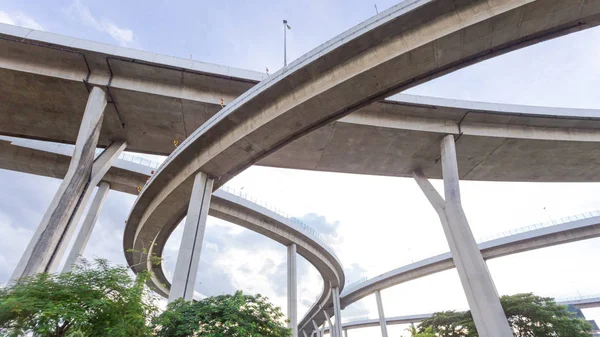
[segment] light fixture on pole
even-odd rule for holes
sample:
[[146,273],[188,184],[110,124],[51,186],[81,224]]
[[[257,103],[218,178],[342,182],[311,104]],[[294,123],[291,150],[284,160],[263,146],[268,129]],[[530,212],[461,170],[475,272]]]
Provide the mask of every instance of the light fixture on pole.
[[286,46],[286,34],[287,30],[291,30],[291,26],[289,24],[288,26],[287,20],[283,20],[284,30],[284,67],[287,66]]

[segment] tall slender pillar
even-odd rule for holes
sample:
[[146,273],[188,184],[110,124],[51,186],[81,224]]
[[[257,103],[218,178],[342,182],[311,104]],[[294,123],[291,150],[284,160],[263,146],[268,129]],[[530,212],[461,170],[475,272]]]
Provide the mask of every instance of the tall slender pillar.
[[344,337],[348,337],[348,334],[347,329],[345,329],[343,330],[344,336]]
[[441,146],[442,170],[443,174],[445,199],[440,196],[421,171],[415,171],[413,176],[439,216],[464,290],[468,301],[479,336],[484,337],[509,337],[513,336],[506,317],[500,303],[498,294],[486,264],[478,248],[470,228],[461,203],[459,184],[459,178],[455,145],[453,135],[448,135],[443,138]]
[[194,183],[183,234],[178,255],[172,283],[168,300],[169,303],[179,298],[192,301],[195,284],[206,225],[210,201],[212,193],[213,179],[209,178],[204,172],[198,172],[194,178]]
[[329,333],[331,337],[337,337],[333,328],[333,324],[331,320],[331,318],[327,312],[327,311],[323,310],[325,311],[323,311],[326,317],[326,319],[329,329]]
[[287,296],[288,302],[288,310],[289,326],[292,331],[292,337],[298,337],[297,307],[297,271],[296,260],[297,256],[296,251],[296,244],[292,244],[288,246],[287,253],[287,288],[288,292]]
[[382,301],[381,294],[379,290],[378,289],[375,293],[377,302],[378,312],[382,334],[382,337],[388,337],[387,327],[386,322],[386,318],[384,313]]
[[107,103],[105,91],[97,87],[93,87],[89,95],[77,138],[73,155],[67,172],[58,190],[44,215],[42,220],[11,277],[11,282],[15,282],[23,276],[31,276],[41,272],[49,271],[50,264],[63,236],[70,219],[80,202],[81,197],[87,188],[92,171],[92,167],[103,118],[103,113]]
[[[92,171],[88,186],[81,198],[78,206],[75,210],[68,222],[61,239],[49,263],[48,271],[53,273],[57,271],[67,248],[89,201],[93,193],[94,187],[99,184],[114,162],[126,147],[126,142],[122,141],[115,141],[102,152],[95,160],[92,167]],[[78,238],[82,235],[90,235],[96,221],[87,224],[93,227],[86,229],[82,227],[83,232],[79,231]],[[77,256],[83,252],[84,247],[80,247],[81,251],[76,252]],[[87,243],[87,238],[83,239],[85,244]],[[73,266],[68,266],[68,271]],[[65,267],[68,265],[65,262]]]
[[106,182],[101,182],[83,223],[78,235],[74,243],[68,256],[62,271],[67,272],[71,271],[78,259],[83,253],[96,222],[103,207],[104,202],[110,189],[110,184]]
[[331,293],[332,291],[332,297],[334,313],[335,325],[334,330],[335,328],[335,336],[339,337],[342,335],[341,308],[340,299],[339,288],[337,287],[333,287]]

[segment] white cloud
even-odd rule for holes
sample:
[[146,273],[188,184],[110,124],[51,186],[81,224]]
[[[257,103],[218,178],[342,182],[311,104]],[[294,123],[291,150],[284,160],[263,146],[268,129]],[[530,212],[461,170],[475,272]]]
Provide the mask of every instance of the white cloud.
[[19,12],[9,13],[2,11],[0,11],[0,23],[4,23],[7,24],[20,26],[36,30],[44,30],[43,26],[36,21],[36,20],[29,16],[23,13]]
[[131,29],[119,27],[119,26],[109,20],[102,18],[98,18],[94,16],[88,7],[83,4],[78,0],[74,0],[73,2],[65,11],[68,15],[79,21],[84,25],[92,28],[100,32],[108,34],[122,46],[135,46],[136,44],[134,34]]

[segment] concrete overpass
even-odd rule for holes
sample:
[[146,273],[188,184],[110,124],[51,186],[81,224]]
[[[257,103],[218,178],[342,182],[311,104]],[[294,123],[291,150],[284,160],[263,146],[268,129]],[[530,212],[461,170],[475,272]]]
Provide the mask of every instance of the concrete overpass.
[[[535,225],[518,230],[522,232],[479,243],[478,246],[484,259],[492,259],[504,256],[547,247],[600,237],[600,211],[572,216],[561,220],[557,224],[546,227]],[[428,258],[403,266],[367,280],[361,283],[355,284],[341,295],[341,303],[343,308],[365,297],[390,287],[419,278],[450,269],[455,267],[452,258],[452,254],[449,252]]]
[[[172,228],[186,213],[190,227],[201,221],[209,209],[200,200],[240,172],[301,137],[370,104],[418,84],[485,59],[544,40],[596,25],[600,22],[600,4],[587,1],[542,0],[538,1],[478,1],[450,2],[421,0],[403,2],[316,48],[287,67],[253,87],[217,113],[196,130],[170,155],[139,196],[131,212],[125,233],[124,250],[137,250],[154,242],[163,228]],[[501,128],[481,128],[478,136],[465,135],[458,129],[460,147],[457,151],[453,132],[407,132],[408,137],[390,147],[391,151],[400,152],[404,161],[392,166],[400,177],[413,175],[439,215],[459,270],[459,274],[469,301],[480,336],[510,336],[511,332],[503,316],[493,282],[477,249],[461,205],[458,181],[472,174],[480,180],[495,176],[499,180],[513,180],[516,175],[531,180],[551,180],[556,175],[574,181],[583,176],[586,181],[597,179],[596,165],[580,172],[581,164],[591,162],[575,159],[575,165],[565,165],[564,158],[551,164],[558,156],[540,156],[541,152],[556,149],[556,144],[522,138],[515,142],[511,139],[548,131],[547,139],[566,140],[559,130],[547,130],[548,124],[532,130],[521,120],[514,129],[522,131],[513,134],[497,133]],[[597,134],[594,129],[580,133],[576,131],[578,143],[565,142],[571,146],[570,154],[588,147],[587,153],[599,149],[590,134]],[[300,332],[311,332],[321,321],[315,323],[316,313],[311,311],[299,324]],[[332,284],[336,326],[341,327],[338,297],[344,284]],[[438,178],[444,176],[446,200],[435,191],[425,177]],[[499,161],[487,162],[490,153],[500,153]],[[495,117],[484,116],[479,122],[486,124]],[[182,269],[178,276],[183,278],[191,271]],[[136,258],[135,253],[127,253],[130,262]],[[442,143],[439,151],[434,145]],[[145,269],[133,268],[137,272]]]
[[[125,140],[129,151],[163,155],[169,155],[174,149],[173,140],[181,142],[221,109],[220,100],[228,104],[265,78],[266,74],[146,52],[7,25],[0,24],[0,94],[3,98],[0,107],[0,134],[74,144],[90,88],[97,85],[111,92],[98,143],[103,148],[115,140]],[[599,150],[596,144],[600,136],[600,111],[594,110],[538,107],[473,102],[398,94],[367,106],[302,136],[256,163],[260,165],[286,168],[393,176],[411,176],[413,167],[439,159],[432,149],[445,133],[460,136],[457,143],[462,179],[479,180],[540,181],[599,181],[598,162],[589,161]],[[430,176],[439,177],[442,173],[430,163]],[[557,170],[545,170],[549,165]],[[553,154],[541,156],[545,151]]]
[[[569,217],[555,221],[553,225],[544,227],[541,223],[503,233],[501,237],[480,243],[479,247],[485,259],[489,259],[554,245],[583,240],[600,236],[600,213],[588,213]],[[72,149],[68,146],[0,136],[0,168],[61,179],[66,173]],[[319,244],[332,256],[336,258],[334,252],[319,238],[318,234],[303,224],[296,222],[243,198],[228,188],[224,187],[214,193],[209,214],[260,233],[285,245],[292,243],[274,234],[279,228],[265,229],[245,220],[252,217],[249,210],[262,209],[259,216],[267,216],[274,221],[302,231]],[[454,267],[450,253],[445,253],[394,270],[363,282],[347,286],[340,299],[343,308],[365,297],[385,289],[416,278],[422,277]],[[137,187],[144,184],[158,165],[149,161],[123,154],[108,171],[103,180],[110,184],[111,189],[131,194],[137,194]],[[160,284],[160,288],[153,288],[165,297],[171,284],[165,276],[162,265],[152,266],[156,281],[151,285]],[[386,317],[387,325],[419,322],[432,314]],[[600,301],[597,297],[565,299],[565,304],[572,304],[579,308],[588,308],[600,305]],[[344,330],[380,325],[380,319],[347,322],[342,325]],[[322,295],[327,294],[331,290],[325,277]],[[330,315],[333,311],[332,304],[329,300],[329,307],[322,308]],[[162,250],[156,254],[162,258]],[[313,259],[308,262],[316,264]]]
[[[21,114],[10,114],[2,124],[10,126],[3,132],[47,139],[67,136],[42,134],[49,126],[76,117],[73,129],[62,123],[61,134],[69,134],[73,143],[78,129],[76,152],[64,183],[39,228],[53,234],[32,242],[33,256],[27,249],[26,274],[42,268],[47,258],[40,253],[54,245],[80,194],[86,192],[85,173],[91,171],[90,150],[98,142],[116,153],[126,146],[131,150],[142,151],[141,139],[151,140],[147,146],[169,152],[172,141],[152,139],[164,129],[183,129],[182,136],[188,136],[140,194],[128,221],[123,249],[139,249],[161,240],[186,215],[199,236],[209,208],[210,192],[247,167],[275,155],[269,165],[346,172],[414,176],[438,212],[454,255],[471,306],[483,308],[481,318],[475,309],[474,316],[482,337],[489,331],[503,331],[508,336],[508,328],[494,325],[500,316],[490,277],[479,271],[484,268],[460,204],[458,179],[541,181],[598,181],[599,174],[593,154],[597,152],[597,112],[590,118],[577,111],[566,111],[561,121],[534,114],[494,114],[464,111],[453,117],[451,109],[436,115],[422,115],[432,108],[421,105],[396,112],[358,115],[347,124],[358,125],[363,131],[336,126],[326,134],[325,142],[299,147],[316,150],[317,158],[303,151],[292,156],[276,155],[304,136],[370,104],[418,84],[485,59],[541,41],[597,25],[600,19],[600,5],[595,1],[539,0],[470,0],[459,2],[416,0],[401,3],[320,46],[281,71],[248,90],[232,82],[242,80],[239,71],[226,71],[197,63],[147,54],[13,28],[3,38],[2,58],[4,111],[25,111]],[[237,98],[217,112],[211,109],[213,88]],[[446,201],[427,185],[426,177],[446,179]],[[311,331],[309,322],[321,312],[322,302],[299,324],[303,332]],[[185,241],[182,248],[193,262],[201,249]],[[331,296],[338,305],[343,283],[333,283]],[[150,114],[152,107],[174,112],[170,117]],[[41,126],[28,119],[28,112],[38,113],[39,121],[52,123]],[[490,312],[476,301],[492,303]],[[126,253],[129,263],[139,258],[132,253]],[[481,275],[471,284],[467,275]],[[196,122],[200,127],[193,132],[187,129]],[[188,269],[175,276],[195,274]],[[130,117],[121,112],[131,108]],[[77,173],[76,164],[86,168]]]
[[[345,282],[342,265],[333,251],[316,231],[297,219],[288,218],[266,207],[245,198],[224,186],[213,193],[209,215],[243,227],[263,235],[286,246],[294,245],[298,254],[307,259],[319,272],[323,278],[323,289],[319,299],[327,302],[330,292],[332,282]],[[0,168],[37,175],[62,179],[67,171],[73,148],[60,144],[43,143],[36,141],[4,137],[0,137]],[[110,188],[124,193],[137,194],[137,187],[144,185],[158,165],[144,159],[122,155],[108,171],[102,181],[108,183]],[[164,272],[162,263],[154,265],[146,261],[152,272],[153,281],[150,285],[157,293],[168,297],[170,283]],[[71,255],[79,255],[83,253],[87,240],[86,238],[82,246],[75,245],[66,263],[70,263]],[[155,252],[161,259],[164,246],[159,246]],[[91,234],[92,225],[87,236]]]

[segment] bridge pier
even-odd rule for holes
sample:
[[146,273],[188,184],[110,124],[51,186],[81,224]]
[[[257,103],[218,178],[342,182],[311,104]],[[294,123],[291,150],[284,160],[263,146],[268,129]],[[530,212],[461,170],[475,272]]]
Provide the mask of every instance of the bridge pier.
[[380,326],[382,333],[382,337],[388,337],[387,327],[386,322],[386,320],[383,308],[382,299],[381,295],[380,290],[376,290],[375,294],[376,296]]
[[172,283],[168,300],[169,303],[179,298],[183,298],[188,301],[193,299],[194,290],[206,224],[212,191],[213,179],[209,178],[204,172],[198,172],[194,178],[194,183],[192,193],[190,200],[183,234],[178,255]]
[[314,326],[314,331],[316,335],[316,337],[321,337],[321,332],[319,328],[314,320],[312,320],[313,328]]
[[326,317],[326,321],[328,325],[329,329],[329,333],[331,337],[337,337],[333,328],[333,324],[329,315],[326,310],[323,310],[323,314],[324,313]]
[[89,95],[76,141],[75,148],[68,170],[58,190],[46,211],[37,229],[11,277],[11,282],[15,282],[22,277],[34,275],[38,273],[50,271],[50,267],[63,240],[69,223],[80,204],[81,198],[88,188],[96,149],[107,101],[105,92],[97,87],[93,87]]
[[513,336],[500,303],[498,294],[486,264],[478,248],[470,228],[461,203],[459,185],[459,174],[458,170],[454,137],[453,135],[447,135],[441,141],[441,154],[445,199],[441,197],[422,172],[418,170],[413,173],[414,178],[438,214],[440,218],[460,279],[468,301],[479,336],[484,337],[509,337]]
[[[63,237],[56,250],[56,252],[48,268],[48,272],[57,272],[64,253],[73,235],[89,201],[94,191],[94,187],[100,184],[106,173],[118,157],[124,150],[127,144],[123,141],[116,141],[106,148],[94,161],[88,186],[80,199],[79,205],[71,217],[63,234]],[[78,247],[74,246],[71,251],[75,256],[70,263],[73,264],[77,261],[78,256],[82,254],[88,239],[95,224],[96,218],[92,222],[84,223],[77,237],[80,242]],[[66,263],[62,271],[70,270],[73,266]]]
[[335,327],[335,332],[334,336],[339,337],[341,337],[342,333],[341,310],[340,298],[339,289],[338,287],[333,287],[331,291],[332,293],[333,307],[334,311]]
[[106,182],[101,182],[83,223],[81,228],[68,256],[62,271],[67,272],[71,271],[78,259],[83,253],[96,222],[103,207],[104,202],[110,189],[110,184]]
[[296,263],[297,259],[296,248],[296,244],[292,244],[287,247],[287,290],[288,310],[289,326],[292,331],[292,337],[298,337],[297,305],[297,268]]

